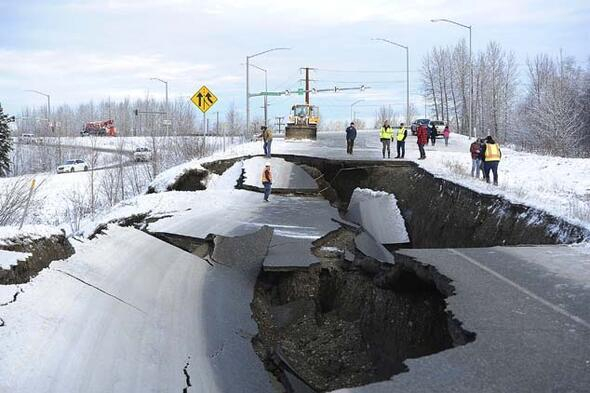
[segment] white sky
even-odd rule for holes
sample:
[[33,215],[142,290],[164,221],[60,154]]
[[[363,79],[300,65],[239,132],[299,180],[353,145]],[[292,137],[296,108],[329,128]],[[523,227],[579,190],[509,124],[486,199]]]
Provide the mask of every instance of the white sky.
[[[371,41],[371,37],[382,37],[410,46],[410,67],[411,99],[421,111],[424,107],[418,73],[422,57],[433,46],[451,45],[468,36],[468,30],[449,24],[428,22],[433,18],[446,18],[473,25],[473,50],[483,49],[489,40],[497,40],[505,49],[514,51],[522,66],[527,57],[542,52],[557,56],[560,48],[586,66],[590,53],[590,1],[500,0],[480,2],[460,0],[431,0],[399,1],[304,0],[290,1],[253,0],[249,1],[227,0],[196,1],[180,0],[103,0],[58,0],[54,1],[0,0],[0,101],[8,113],[17,113],[25,105],[45,105],[45,98],[22,90],[35,89],[51,94],[52,106],[112,98],[153,96],[164,99],[164,85],[148,80],[151,76],[169,80],[170,99],[187,99],[203,84],[209,86],[220,99],[212,111],[224,111],[232,101],[242,111],[245,107],[245,56],[274,47],[292,47],[290,51],[269,53],[251,61],[268,70],[269,90],[297,89],[301,75],[298,67],[309,66],[319,68],[313,75],[316,87],[367,85],[373,87],[365,92],[314,95],[311,101],[319,105],[324,118],[347,119],[350,113],[350,103],[361,98],[366,100],[355,107],[361,117],[371,118],[379,105],[388,103],[403,114],[405,102],[405,54],[402,49],[379,42]],[[287,115],[291,104],[302,99],[297,96],[270,98],[270,117]],[[251,68],[251,92],[261,91],[264,87],[264,74]],[[253,116],[262,114],[262,98],[251,100]],[[378,70],[391,72],[340,72],[353,70],[366,71]]]

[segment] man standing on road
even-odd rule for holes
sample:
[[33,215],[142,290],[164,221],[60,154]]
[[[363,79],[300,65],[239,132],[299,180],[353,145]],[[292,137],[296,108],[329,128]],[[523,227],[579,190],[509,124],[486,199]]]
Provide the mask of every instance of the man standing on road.
[[263,125],[261,128],[262,133],[258,136],[263,139],[263,146],[265,157],[270,158],[271,156],[271,146],[273,137],[271,129],[268,129],[268,127]]
[[397,155],[395,158],[399,159],[403,159],[405,156],[405,141],[407,137],[407,131],[405,127],[404,128],[404,123],[401,123],[399,128],[397,131],[396,140],[397,138]]
[[355,127],[354,122],[351,122],[349,127],[346,128],[347,153],[348,154],[353,154],[353,148],[355,139],[357,135],[357,131]]
[[431,145],[434,146],[436,142],[437,132],[436,126],[434,124],[430,123],[429,126],[429,134],[431,142]]
[[262,183],[264,187],[264,200],[265,202],[269,202],[269,198],[271,191],[272,181],[272,177],[271,166],[270,162],[266,162],[265,167],[263,170],[261,178]]
[[393,136],[393,130],[389,125],[387,119],[384,123],[383,127],[381,127],[379,136],[382,144],[382,155],[384,159],[385,157],[385,153],[387,149],[387,158],[390,158],[390,146]]
[[428,134],[427,127],[425,124],[421,124],[418,128],[417,133],[417,142],[420,153],[420,160],[425,159],[426,157],[424,146],[428,143]]
[[477,138],[470,146],[470,152],[472,160],[471,177],[479,178],[481,167],[481,144],[482,142],[480,138]]
[[494,140],[491,136],[487,136],[485,142],[483,149],[484,165],[484,175],[487,183],[490,183],[490,169],[493,173],[494,180],[493,183],[494,185],[498,185],[498,165],[502,155],[501,151],[498,144]]

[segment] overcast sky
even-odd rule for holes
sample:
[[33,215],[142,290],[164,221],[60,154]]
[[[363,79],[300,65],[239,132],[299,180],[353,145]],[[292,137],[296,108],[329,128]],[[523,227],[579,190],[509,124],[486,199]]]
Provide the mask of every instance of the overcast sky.
[[[558,57],[560,48],[586,66],[590,53],[590,1],[498,0],[477,2],[460,0],[375,1],[371,0],[253,0],[249,1],[229,0],[194,1],[182,0],[104,0],[100,1],[50,0],[44,1],[0,0],[0,101],[7,112],[17,114],[24,105],[45,105],[45,98],[22,90],[35,89],[51,94],[52,106],[112,98],[153,96],[163,99],[165,86],[148,78],[158,77],[169,81],[170,99],[187,99],[204,83],[220,98],[213,110],[223,112],[232,101],[240,111],[245,110],[245,56],[276,47],[289,47],[293,49],[261,55],[251,61],[268,70],[269,90],[296,89],[302,76],[298,67],[308,66],[318,68],[313,74],[315,88],[367,84],[373,88],[363,92],[313,95],[312,102],[319,105],[324,118],[348,119],[351,102],[361,98],[366,100],[355,107],[361,117],[371,118],[379,104],[390,104],[402,114],[405,106],[405,54],[402,49],[369,39],[373,37],[387,38],[410,47],[411,99],[421,111],[425,108],[418,73],[423,55],[434,46],[446,46],[468,37],[468,30],[449,24],[428,22],[433,18],[449,18],[473,27],[473,49],[481,51],[490,40],[498,41],[505,49],[515,51],[522,75],[526,58],[542,52]],[[270,98],[270,116],[285,116],[298,96]],[[251,68],[251,92],[264,90],[264,74]],[[253,115],[260,115],[262,99],[251,100]]]

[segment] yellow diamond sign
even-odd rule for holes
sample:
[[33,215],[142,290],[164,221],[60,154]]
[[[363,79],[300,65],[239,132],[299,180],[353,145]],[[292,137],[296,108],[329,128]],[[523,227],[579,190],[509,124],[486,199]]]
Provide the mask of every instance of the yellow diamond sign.
[[203,113],[207,112],[215,103],[219,99],[204,85],[192,96],[191,100]]

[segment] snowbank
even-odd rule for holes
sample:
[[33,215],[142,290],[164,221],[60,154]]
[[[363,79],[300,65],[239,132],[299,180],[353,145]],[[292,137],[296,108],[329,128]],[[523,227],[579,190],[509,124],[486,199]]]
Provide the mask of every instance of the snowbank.
[[16,241],[22,241],[24,239],[28,241],[32,241],[53,236],[54,235],[63,235],[63,232],[59,228],[46,225],[26,225],[20,230],[15,226],[0,226],[0,247],[13,244]]

